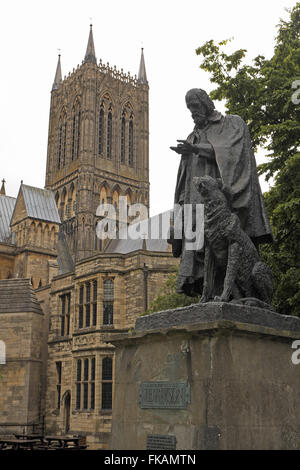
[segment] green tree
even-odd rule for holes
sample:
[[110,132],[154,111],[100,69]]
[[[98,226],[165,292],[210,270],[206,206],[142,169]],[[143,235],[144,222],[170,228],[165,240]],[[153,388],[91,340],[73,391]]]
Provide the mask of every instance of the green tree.
[[260,250],[262,258],[272,267],[275,288],[274,305],[280,313],[287,314],[300,315],[300,265],[299,261],[300,219],[300,113],[299,94],[293,87],[300,87],[300,4],[298,1],[291,11],[288,21],[280,20],[273,56],[269,60],[262,56],[257,56],[250,65],[244,63],[247,50],[240,49],[231,54],[224,53],[224,48],[228,47],[229,39],[216,44],[212,39],[196,50],[197,54],[203,58],[200,68],[210,73],[212,82],[217,86],[209,95],[215,100],[225,100],[227,113],[240,115],[249,127],[255,151],[260,146],[264,148],[268,161],[259,166],[259,174],[265,174],[266,180],[274,176],[274,186],[264,195],[267,210],[272,227],[275,240],[274,244],[262,246]]
[[177,267],[176,271],[170,274],[164,286],[160,290],[158,296],[151,303],[149,309],[143,314],[149,314],[160,311],[187,306],[191,304],[196,303],[200,300],[200,297],[189,297],[183,294],[178,294],[176,291],[176,283],[178,272],[179,267]]

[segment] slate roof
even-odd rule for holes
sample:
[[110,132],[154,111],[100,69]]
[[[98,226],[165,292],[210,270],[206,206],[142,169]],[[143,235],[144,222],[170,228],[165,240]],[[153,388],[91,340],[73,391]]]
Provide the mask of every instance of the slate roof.
[[14,208],[16,200],[16,198],[11,197],[3,195],[0,195],[0,242],[7,242],[10,234],[10,222],[11,218]]
[[60,231],[58,234],[58,238],[56,246],[58,256],[57,259],[58,264],[59,268],[59,274],[64,274],[75,271],[74,270],[74,264],[69,248],[64,232]]
[[50,222],[61,223],[60,219],[55,201],[54,195],[51,191],[22,184],[20,189],[23,194],[25,205],[28,217],[45,221]]
[[40,314],[44,314],[42,310],[35,294],[32,287],[31,283],[29,279],[19,279],[15,278],[15,279],[4,280],[0,280],[0,315],[6,313],[16,313],[31,312]]
[[112,239],[105,249],[105,253],[112,253],[125,254],[140,250],[168,253],[169,249],[169,246],[167,242],[167,229],[163,229],[164,225],[162,221],[164,216],[166,217],[165,221],[170,220],[170,211],[156,215],[137,224],[132,225],[133,231],[140,234],[146,238],[133,239],[129,231],[129,236],[127,240],[119,239]]

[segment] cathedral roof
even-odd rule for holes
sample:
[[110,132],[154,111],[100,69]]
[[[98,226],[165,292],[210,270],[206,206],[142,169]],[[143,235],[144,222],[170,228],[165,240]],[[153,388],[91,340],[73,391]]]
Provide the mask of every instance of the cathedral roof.
[[51,191],[39,188],[28,186],[22,184],[22,189],[24,200],[26,206],[27,212],[28,217],[50,222],[59,223],[61,222],[55,200],[54,195]]
[[64,232],[63,233],[62,231],[58,233],[58,238],[56,246],[57,252],[57,260],[59,268],[59,274],[65,274],[74,271],[74,264],[66,238]]
[[10,234],[10,222],[14,209],[16,200],[17,199],[12,197],[1,195],[0,196],[0,242],[4,242],[8,241],[8,238]]
[[19,313],[32,312],[40,314],[44,314],[42,310],[35,294],[33,288],[29,279],[21,279],[13,278],[15,279],[4,280],[0,280],[0,314],[11,313]]
[[163,229],[167,224],[163,224],[163,215],[167,216],[165,220],[169,219],[170,213],[168,210],[166,213],[162,213],[142,221],[131,226],[132,231],[131,233],[141,234],[141,238],[133,239],[134,235],[130,235],[130,229],[127,240],[119,239],[112,239],[105,249],[105,253],[110,253],[127,254],[139,250],[155,252],[162,252],[164,253],[169,252],[169,246],[167,242],[167,233],[163,233]]
[[47,222],[51,222],[60,224],[60,219],[57,208],[55,200],[54,195],[51,191],[43,189],[25,185],[22,182],[19,192],[13,213],[11,219],[12,220],[16,211],[19,199],[23,198],[24,203],[27,216],[30,218],[41,220]]
[[84,60],[84,62],[91,62],[96,64],[97,62],[96,56],[95,53],[94,43],[93,36],[92,25],[90,25],[90,29],[88,43]]

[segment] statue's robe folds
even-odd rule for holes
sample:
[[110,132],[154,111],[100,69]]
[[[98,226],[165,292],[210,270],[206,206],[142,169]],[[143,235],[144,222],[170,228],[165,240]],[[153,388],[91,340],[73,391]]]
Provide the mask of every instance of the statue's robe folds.
[[[192,204],[203,203],[201,196],[193,183],[192,178],[196,176],[200,177],[206,175],[216,178],[222,178],[223,184],[231,189],[232,197],[232,211],[236,213],[240,220],[242,229],[247,233],[257,247],[259,243],[268,243],[273,241],[271,230],[266,213],[257,173],[256,164],[248,128],[240,116],[232,115],[223,116],[215,110],[209,118],[208,123],[203,129],[196,128],[188,137],[188,142],[194,144],[202,143],[211,144],[214,152],[210,159],[198,154],[194,154],[181,158],[175,192],[175,204]],[[203,250],[199,251],[185,250],[185,238],[183,236],[181,250],[181,260],[177,284],[177,291],[192,295],[201,293],[202,289],[204,255]]]

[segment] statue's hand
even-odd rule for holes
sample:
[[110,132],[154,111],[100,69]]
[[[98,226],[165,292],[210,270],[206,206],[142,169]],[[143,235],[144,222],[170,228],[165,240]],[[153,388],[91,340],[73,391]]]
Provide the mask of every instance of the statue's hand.
[[181,155],[186,156],[194,153],[198,153],[198,147],[195,145],[189,143],[185,140],[178,140],[176,141],[180,143],[176,146],[178,147],[170,147],[170,149]]

